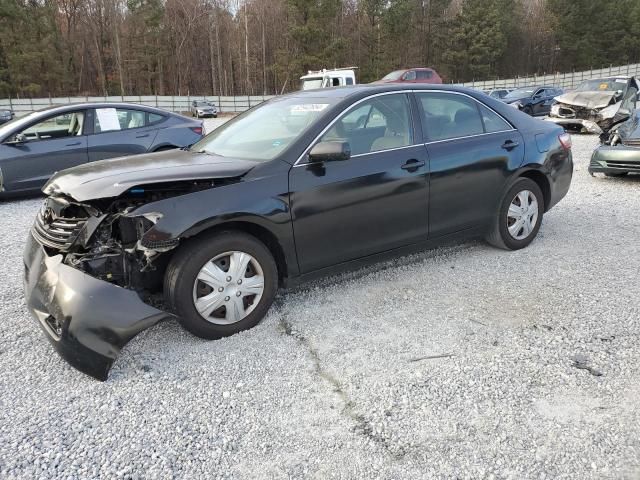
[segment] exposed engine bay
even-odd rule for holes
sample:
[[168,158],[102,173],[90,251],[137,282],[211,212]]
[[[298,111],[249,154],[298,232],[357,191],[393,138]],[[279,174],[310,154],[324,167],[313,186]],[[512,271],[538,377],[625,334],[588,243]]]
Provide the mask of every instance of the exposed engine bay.
[[640,87],[634,77],[611,77],[613,78],[594,79],[583,82],[574,91],[555,97],[556,103],[552,106],[548,120],[563,126],[567,130],[600,134],[607,133],[615,126],[627,120],[634,110]]
[[64,264],[80,270],[98,279],[137,291],[141,295],[161,290],[162,278],[169,257],[163,254],[176,248],[180,243],[180,238],[167,238],[166,234],[154,230],[155,225],[163,216],[161,212],[136,214],[136,210],[141,206],[157,201],[198,191],[233,182],[233,179],[215,179],[154,184],[131,188],[118,197],[79,202],[65,195],[53,195],[47,198],[32,229],[33,235],[50,254],[62,254]]

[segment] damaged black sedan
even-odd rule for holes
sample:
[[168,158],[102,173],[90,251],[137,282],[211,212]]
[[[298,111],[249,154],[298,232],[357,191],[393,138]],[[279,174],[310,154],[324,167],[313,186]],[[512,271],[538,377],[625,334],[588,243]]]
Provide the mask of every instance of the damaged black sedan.
[[535,119],[478,92],[456,87],[413,85],[374,85],[300,92],[270,100],[230,121],[188,149],[94,162],[57,173],[44,188],[47,198],[29,234],[25,254],[25,297],[29,308],[56,349],[72,366],[103,381],[123,346],[137,334],[165,318],[176,317],[185,328],[201,338],[216,339],[253,327],[264,317],[280,287],[458,238],[484,236],[493,245],[512,250],[526,247],[537,235],[544,213],[566,196],[573,172],[570,137],[558,126]]

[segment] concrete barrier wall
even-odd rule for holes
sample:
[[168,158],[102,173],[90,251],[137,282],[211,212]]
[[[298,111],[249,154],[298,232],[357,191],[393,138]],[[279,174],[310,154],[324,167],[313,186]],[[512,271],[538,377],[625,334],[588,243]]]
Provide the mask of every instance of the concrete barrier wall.
[[274,96],[105,96],[86,96],[84,97],[62,97],[22,99],[8,98],[0,99],[0,108],[10,108],[19,116],[54,105],[60,105],[83,102],[127,102],[156,107],[175,112],[189,112],[189,106],[193,100],[205,100],[212,101],[218,108],[220,112],[242,112]]
[[640,64],[631,64],[623,66],[613,67],[576,72],[526,76],[508,79],[502,79],[483,81],[474,81],[461,84],[465,86],[477,89],[487,89],[509,87],[520,87],[532,85],[543,85],[556,86],[565,89],[572,89],[585,80],[592,78],[604,77],[620,75],[640,77]]
[[[10,108],[19,116],[54,105],[61,105],[82,102],[128,102],[157,107],[176,112],[188,112],[190,103],[194,100],[205,100],[213,101],[218,107],[220,112],[242,112],[274,96],[105,96],[87,96],[85,97],[65,97],[22,99],[0,98],[0,108]],[[566,89],[572,89],[584,80],[592,78],[620,75],[636,76],[640,77],[640,64],[628,65],[576,72],[526,76],[507,79],[502,79],[466,82],[461,85],[477,89],[485,89],[534,85],[551,85]]]

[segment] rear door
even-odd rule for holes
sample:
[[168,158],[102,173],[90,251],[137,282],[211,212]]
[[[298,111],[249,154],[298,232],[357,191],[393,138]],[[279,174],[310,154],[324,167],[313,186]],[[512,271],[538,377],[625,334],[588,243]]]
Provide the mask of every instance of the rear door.
[[12,191],[33,190],[41,188],[55,172],[82,164],[87,162],[87,137],[85,133],[86,110],[78,110],[52,116],[31,125],[16,134],[24,136],[24,141],[19,143],[12,142],[17,136],[10,137],[0,147],[2,151],[0,167],[2,171],[3,183],[5,191]]
[[152,144],[157,134],[158,125],[149,125],[147,121],[147,112],[143,110],[117,107],[106,107],[92,110],[90,122],[93,128],[93,132],[88,138],[88,155],[89,161],[93,161],[115,157],[146,153]]
[[521,165],[524,157],[524,146],[522,136],[505,119],[483,104],[467,95],[453,92],[415,92],[420,110],[424,136],[427,141],[425,145],[430,161],[429,231],[432,238],[484,225],[495,218],[499,201],[510,173]]

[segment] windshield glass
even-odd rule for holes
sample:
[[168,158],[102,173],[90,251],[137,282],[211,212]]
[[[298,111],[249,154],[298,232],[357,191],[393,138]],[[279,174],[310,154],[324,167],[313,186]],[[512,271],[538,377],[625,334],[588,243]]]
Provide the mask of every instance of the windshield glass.
[[398,70],[390,73],[383,77],[382,80],[396,80],[400,79],[400,78],[405,71],[406,70]]
[[504,98],[505,99],[515,99],[527,97],[532,96],[535,90],[536,90],[535,87],[526,87],[522,88],[516,89],[507,94]]
[[627,79],[592,79],[594,80],[589,80],[582,83],[574,90],[576,91],[611,91],[624,90],[627,83]]
[[236,158],[263,161],[271,160],[281,153],[304,133],[307,128],[319,118],[336,99],[300,97],[285,97],[274,99],[246,112],[221,126],[192,146],[191,151],[200,152]]
[[206,101],[196,101],[194,102],[195,106],[200,107],[211,106],[211,103]]
[[303,80],[302,83],[301,89],[303,90],[307,90],[321,88],[323,80],[322,76],[317,78],[308,78]]

